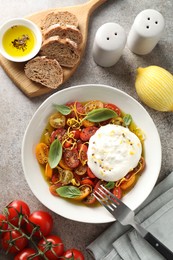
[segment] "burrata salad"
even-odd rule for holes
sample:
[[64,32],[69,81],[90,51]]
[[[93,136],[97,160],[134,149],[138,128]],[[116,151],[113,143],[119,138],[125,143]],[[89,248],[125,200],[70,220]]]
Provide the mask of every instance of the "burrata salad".
[[99,100],[91,100],[86,102],[73,101],[63,105],[53,104],[54,110],[48,119],[46,127],[41,135],[40,142],[36,145],[35,152],[37,160],[41,167],[41,171],[48,184],[49,191],[55,196],[82,202],[87,205],[92,205],[96,203],[96,199],[93,194],[102,185],[111,191],[116,197],[121,198],[134,187],[139,178],[142,173],[145,166],[144,151],[144,136],[143,132],[134,122],[130,114],[127,114],[114,104],[110,103],[106,103]]

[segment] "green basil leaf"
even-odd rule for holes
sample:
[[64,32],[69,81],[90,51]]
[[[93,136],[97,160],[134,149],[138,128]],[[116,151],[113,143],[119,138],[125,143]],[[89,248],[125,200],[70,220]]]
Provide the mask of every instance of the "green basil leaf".
[[114,111],[110,109],[104,108],[97,108],[99,109],[95,109],[91,111],[87,114],[83,120],[87,119],[88,121],[95,122],[102,122],[102,121],[110,119],[117,116],[117,113]]
[[62,155],[62,146],[59,140],[60,139],[55,139],[50,146],[50,148],[48,156],[48,161],[51,168],[55,168],[58,164],[61,159]]
[[105,185],[105,189],[106,188],[110,190],[114,188],[115,184],[115,182],[111,181],[109,182]]
[[79,188],[72,186],[63,186],[58,188],[57,187],[56,191],[61,197],[68,198],[73,198],[77,197],[81,195],[81,192]]
[[71,110],[68,106],[62,105],[53,104],[55,105],[53,106],[57,109],[55,110],[59,110],[57,111],[64,115],[66,115],[70,114]]
[[123,119],[125,126],[129,126],[131,124],[132,120],[132,116],[130,114],[126,114],[123,118]]

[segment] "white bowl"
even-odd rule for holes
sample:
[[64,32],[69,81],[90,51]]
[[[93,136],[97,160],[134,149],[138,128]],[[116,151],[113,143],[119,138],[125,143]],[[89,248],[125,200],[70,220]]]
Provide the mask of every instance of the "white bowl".
[[84,101],[96,99],[115,104],[121,108],[125,112],[132,115],[134,122],[144,131],[146,138],[144,145],[145,158],[146,162],[146,167],[134,188],[122,199],[133,211],[145,200],[152,190],[157,180],[161,165],[161,145],[159,136],[155,125],[149,114],[147,112],[137,101],[125,93],[115,88],[108,86],[91,84],[89,85],[83,85],[67,88],[69,89],[62,90],[54,94],[44,101],[35,113],[28,126],[25,133],[22,146],[22,163],[25,176],[30,188],[34,194],[40,201],[43,204],[48,208],[58,214],[69,219],[89,223],[105,223],[114,221],[114,219],[110,213],[105,210],[102,206],[98,207],[90,207],[71,203],[68,201],[51,195],[48,189],[48,185],[41,174],[40,167],[37,161],[34,153],[36,144],[39,142],[41,135],[48,121],[48,117],[53,111],[53,104],[64,104],[71,101]]
[[[39,51],[41,47],[42,41],[42,34],[40,29],[36,24],[31,21],[27,19],[21,18],[15,18],[9,20],[0,26],[0,52],[2,56],[11,61],[18,62],[24,62],[29,60],[33,58]],[[34,46],[30,52],[25,55],[21,56],[14,56],[8,53],[4,47],[3,42],[3,40],[4,34],[11,28],[16,26],[24,26],[31,30],[34,36],[35,41],[34,42]],[[21,32],[19,36],[21,37],[22,33]],[[16,39],[15,37],[14,41]]]

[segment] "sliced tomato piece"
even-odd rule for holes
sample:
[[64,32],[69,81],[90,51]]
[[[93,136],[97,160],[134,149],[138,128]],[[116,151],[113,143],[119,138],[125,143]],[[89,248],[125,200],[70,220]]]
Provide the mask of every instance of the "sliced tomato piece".
[[48,160],[48,155],[49,151],[48,146],[44,143],[38,143],[36,146],[35,151],[36,157],[39,163],[42,164],[46,164]]
[[89,167],[87,167],[87,173],[90,178],[96,178],[96,177]]
[[52,127],[57,128],[61,128],[65,126],[66,122],[66,117],[59,112],[55,112],[57,113],[52,114],[49,119],[49,122]]
[[62,142],[62,138],[64,135],[66,131],[64,128],[60,128],[56,130],[51,133],[50,143],[51,142],[52,143],[55,139],[59,139],[60,142]]
[[83,166],[84,165],[87,163],[87,152],[88,148],[86,144],[82,144],[78,146],[79,151],[78,149],[79,152],[79,158]]
[[75,118],[76,116],[76,114],[74,110],[75,109],[77,113],[82,114],[84,114],[85,110],[84,111],[84,107],[81,102],[75,101],[77,102],[70,102],[65,105],[69,107],[73,110],[72,111],[71,113],[67,115],[67,118]]
[[136,180],[136,175],[135,174],[133,175],[131,177],[130,176],[128,180],[127,178],[127,180],[122,182],[120,186],[122,190],[127,190],[132,188],[135,184],[137,179]]
[[95,109],[102,108],[104,107],[103,101],[102,103],[100,100],[92,100],[94,101],[90,101],[86,103],[84,107],[85,107],[85,112],[87,113]]
[[98,129],[98,127],[94,126],[89,127],[83,128],[80,134],[80,136],[81,140],[85,142],[88,141],[89,141],[90,137],[93,136]]
[[69,150],[65,150],[63,154],[63,159],[66,165],[72,169],[78,167],[78,166],[80,162],[79,158],[78,157],[78,153],[77,149],[73,148],[75,149]]
[[104,104],[104,107],[112,110],[116,112],[118,116],[121,116],[121,112],[120,108],[116,106],[117,105],[110,103],[106,103],[108,104]]
[[87,166],[85,165],[80,164],[75,170],[75,173],[80,176],[84,175],[85,174],[87,170]]
[[86,177],[87,178],[83,178],[81,181],[81,184],[87,184],[92,186],[93,188],[95,186],[94,182],[90,179]]
[[51,184],[53,185],[49,186],[49,190],[52,195],[59,197],[59,195],[56,191],[56,189],[62,186],[62,184],[60,183],[56,183],[58,184]]
[[83,201],[84,204],[89,205],[96,203],[97,200],[96,199],[94,195],[92,194],[94,193],[90,193]]
[[73,138],[75,139],[79,139],[80,137],[80,130],[78,129],[76,129],[69,132],[73,134]]
[[121,186],[117,187],[114,187],[112,191],[113,194],[119,199],[123,198],[122,197],[122,191],[120,187]]

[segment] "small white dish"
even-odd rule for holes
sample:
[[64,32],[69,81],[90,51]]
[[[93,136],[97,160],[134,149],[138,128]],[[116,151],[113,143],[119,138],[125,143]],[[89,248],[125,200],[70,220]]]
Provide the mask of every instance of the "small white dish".
[[133,189],[123,197],[123,202],[129,206],[133,211],[145,200],[152,190],[156,182],[159,175],[161,164],[161,145],[159,135],[156,127],[151,117],[141,104],[140,104],[133,98],[124,92],[109,86],[98,84],[89,84],[87,85],[81,85],[72,87],[59,91],[47,98],[34,114],[27,128],[23,139],[22,148],[22,163],[25,177],[31,190],[38,200],[48,208],[58,214],[69,219],[81,222],[90,223],[106,223],[115,221],[112,215],[102,206],[94,207],[90,207],[83,205],[75,204],[67,200],[53,196],[49,191],[48,184],[45,180],[41,172],[40,166],[37,161],[35,154],[35,149],[36,145],[39,141],[48,121],[50,114],[54,111],[53,104],[64,104],[68,102],[77,101],[99,100],[110,103],[114,103],[123,111],[131,115],[136,125],[143,130],[145,134],[144,149],[144,155],[146,162],[146,166],[141,176]]
[[0,26],[0,51],[1,55],[5,57],[7,59],[14,62],[24,62],[29,60],[33,58],[39,51],[41,47],[42,41],[42,34],[40,29],[36,24],[31,21],[27,19],[21,18],[15,18],[9,20]]

